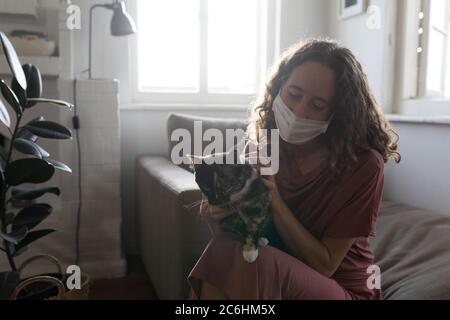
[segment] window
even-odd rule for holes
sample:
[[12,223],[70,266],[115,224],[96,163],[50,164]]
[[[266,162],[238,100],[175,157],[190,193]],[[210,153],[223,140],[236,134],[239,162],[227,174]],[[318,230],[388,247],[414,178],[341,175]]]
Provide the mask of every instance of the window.
[[199,72],[199,49],[200,39],[199,34],[200,26],[198,17],[199,1],[161,0],[140,0],[138,4],[138,14],[137,18],[138,24],[138,63],[139,67],[138,78],[139,90],[144,91],[194,92],[198,90]]
[[[450,1],[446,0],[430,0],[428,25],[424,26],[428,29],[427,58],[426,65],[426,96],[435,97],[450,97],[450,52],[449,48],[450,42],[449,26],[450,20]],[[419,30],[419,33],[424,31]]]
[[[418,61],[417,84],[417,90],[415,97],[433,99],[450,98],[450,12],[450,1],[446,0],[413,0],[410,4],[417,3],[415,6],[418,10],[413,14],[416,20],[416,27],[406,28],[407,37],[412,38],[416,37],[417,41],[417,45],[408,49],[416,51]],[[414,13],[411,10],[409,14]]]
[[268,8],[268,0],[137,0],[136,13],[138,32],[136,39],[135,94],[141,102],[167,102],[182,103],[188,101],[194,103],[248,103],[263,84],[263,77],[268,64],[269,50],[275,46],[268,39],[268,25],[271,18]]
[[402,114],[426,116],[450,116],[450,0],[410,0],[398,2],[397,11],[398,15],[395,22],[397,31],[395,69],[393,75],[395,86],[393,93],[393,110]]

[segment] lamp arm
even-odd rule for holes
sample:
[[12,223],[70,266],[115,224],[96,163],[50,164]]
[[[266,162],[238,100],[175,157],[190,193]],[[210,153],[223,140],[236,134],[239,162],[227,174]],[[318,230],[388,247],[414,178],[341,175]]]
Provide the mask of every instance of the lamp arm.
[[113,5],[109,4],[95,4],[90,8],[89,23],[89,69],[88,67],[89,73],[89,79],[92,79],[92,32],[92,21],[93,11],[95,8],[102,7],[108,9],[113,9]]

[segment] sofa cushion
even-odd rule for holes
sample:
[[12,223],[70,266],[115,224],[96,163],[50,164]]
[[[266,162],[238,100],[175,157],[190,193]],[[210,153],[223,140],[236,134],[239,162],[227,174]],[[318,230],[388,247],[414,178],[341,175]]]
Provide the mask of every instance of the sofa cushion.
[[385,299],[450,299],[450,216],[445,215],[410,206],[387,201],[383,201],[377,224],[377,236],[373,238],[371,244],[375,257],[375,263],[381,268],[381,282],[384,293]]
[[[167,123],[167,131],[169,143],[169,152],[168,156],[171,160],[171,153],[174,146],[178,144],[181,140],[171,141],[171,137],[174,130],[182,128],[187,130],[189,132],[191,139],[191,149],[189,153],[184,150],[184,153],[188,153],[196,155],[194,151],[194,143],[195,139],[201,140],[202,149],[202,153],[205,147],[211,143],[211,141],[203,141],[202,137],[205,131],[209,129],[218,129],[222,134],[223,138],[223,151],[227,151],[225,138],[226,134],[226,129],[241,129],[245,131],[248,123],[246,119],[222,118],[204,117],[173,113],[169,115]],[[194,137],[194,121],[201,121],[201,137]],[[185,169],[190,170],[189,165],[184,164],[180,165]]]

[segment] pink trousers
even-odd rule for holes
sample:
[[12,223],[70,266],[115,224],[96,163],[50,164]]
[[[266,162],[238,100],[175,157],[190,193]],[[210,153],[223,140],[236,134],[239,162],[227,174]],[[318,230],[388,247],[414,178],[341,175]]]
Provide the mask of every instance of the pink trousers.
[[189,298],[195,300],[200,298],[201,282],[204,281],[219,289],[231,300],[240,300],[244,299],[255,300],[290,300],[338,300],[352,299],[352,295],[339,285],[336,281],[321,274],[294,257],[269,245],[260,248],[258,257],[255,262],[249,263],[244,260],[242,254],[242,241],[236,236],[229,233],[222,233],[214,238],[208,243],[201,256],[187,278],[191,289]]

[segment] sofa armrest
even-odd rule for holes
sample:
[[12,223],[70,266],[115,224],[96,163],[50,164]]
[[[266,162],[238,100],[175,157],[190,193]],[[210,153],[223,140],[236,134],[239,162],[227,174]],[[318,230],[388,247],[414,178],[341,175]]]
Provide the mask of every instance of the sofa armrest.
[[175,165],[164,157],[148,156],[139,156],[136,164],[137,200],[137,215],[139,247],[143,262],[160,299],[186,299],[188,289],[187,276],[210,239],[211,234],[207,226],[197,215],[199,207],[194,205],[201,199],[201,193],[194,179],[194,175],[186,170]]
[[194,180],[193,174],[182,168],[173,164],[171,161],[163,157],[142,155],[138,157],[138,167],[139,167],[159,181],[165,187],[172,192],[178,195],[187,191],[200,190]]

